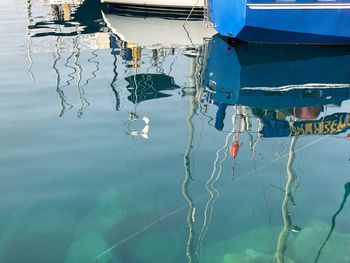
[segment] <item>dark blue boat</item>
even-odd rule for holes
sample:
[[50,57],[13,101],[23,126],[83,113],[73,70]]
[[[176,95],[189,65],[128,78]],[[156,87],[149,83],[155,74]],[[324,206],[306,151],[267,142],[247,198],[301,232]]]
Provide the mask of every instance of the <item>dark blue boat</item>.
[[208,0],[208,14],[217,31],[222,35],[243,41],[250,42],[279,43],[327,44],[350,44],[350,0],[230,0]]
[[[210,100],[218,107],[216,117],[215,127],[220,130],[223,128],[226,108],[232,105],[239,105],[248,107],[252,113],[262,121],[264,127],[260,132],[266,137],[276,137],[300,134],[338,134],[350,129],[350,113],[344,112],[332,112],[332,115],[325,118],[325,105],[341,106],[342,102],[350,99],[350,47],[302,46],[280,45],[244,44],[228,44],[224,38],[217,35],[208,43],[203,74],[203,86],[207,88]],[[297,120],[292,125],[290,119]],[[323,116],[321,121],[319,116]],[[288,120],[283,119],[286,116]]]

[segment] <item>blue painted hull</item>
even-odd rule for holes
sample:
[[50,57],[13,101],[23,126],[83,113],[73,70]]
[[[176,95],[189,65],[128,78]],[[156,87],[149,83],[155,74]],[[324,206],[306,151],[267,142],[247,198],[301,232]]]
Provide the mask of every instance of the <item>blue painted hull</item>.
[[280,2],[264,0],[209,0],[208,6],[209,10],[209,17],[218,32],[222,35],[243,41],[248,42],[281,43],[310,44],[350,44],[350,0],[338,0],[337,3],[305,0],[287,1]]

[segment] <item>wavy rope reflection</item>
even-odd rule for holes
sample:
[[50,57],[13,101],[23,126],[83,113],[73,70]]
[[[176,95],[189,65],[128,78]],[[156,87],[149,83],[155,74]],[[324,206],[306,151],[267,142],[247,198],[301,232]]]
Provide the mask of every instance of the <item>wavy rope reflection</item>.
[[114,57],[113,66],[113,78],[111,82],[110,86],[114,94],[116,101],[115,110],[118,111],[120,110],[120,98],[118,90],[117,92],[116,83],[118,78],[117,65],[117,59],[116,50],[115,47],[112,51],[113,57]]
[[28,42],[27,45],[27,56],[29,61],[28,70],[30,77],[33,82],[35,82],[34,73],[33,75],[32,68],[33,64],[32,53],[31,46],[32,48],[32,39],[30,31],[30,27],[32,20],[32,10],[31,12],[32,5],[31,0],[27,0],[26,5],[27,3],[27,19],[28,23],[27,30],[27,34],[26,34]]
[[336,212],[332,217],[331,221],[332,221],[330,230],[326,237],[325,241],[323,242],[320,248],[317,253],[317,255],[314,261],[314,263],[317,263],[321,255],[322,251],[326,245],[330,238],[336,225],[336,218],[340,213],[343,209],[348,197],[350,194],[350,182],[348,182],[344,185],[345,191],[342,202],[339,208]]
[[57,64],[61,57],[60,51],[59,44],[61,40],[61,37],[58,37],[56,43],[56,49],[55,47],[56,52],[54,54],[54,59],[52,67],[56,73],[56,91],[60,99],[61,110],[59,114],[59,117],[62,117],[65,113],[65,112],[73,107],[72,105],[67,102],[66,98],[64,93],[60,87],[61,77],[60,73],[57,67]]
[[67,80],[65,85],[61,87],[63,88],[68,87],[70,86],[72,81],[75,79],[74,75],[76,74],[77,70],[76,68],[69,65],[69,63],[72,57],[75,56],[76,52],[77,51],[73,51],[69,57],[67,59],[65,64],[64,64],[66,68],[69,68],[73,70],[73,72],[69,74],[68,75],[69,79]]
[[296,177],[294,170],[292,166],[295,159],[295,145],[297,140],[297,136],[294,136],[292,139],[289,151],[289,156],[287,166],[287,179],[284,191],[284,197],[281,210],[282,210],[283,224],[283,228],[279,235],[277,243],[276,255],[276,259],[278,263],[285,263],[285,252],[288,246],[288,239],[292,226],[290,215],[288,210],[288,206],[290,199],[292,195],[292,185]]
[[[220,195],[218,190],[214,186],[220,177],[223,167],[223,162],[227,159],[228,153],[228,148],[229,140],[232,134],[234,134],[236,123],[235,113],[232,118],[233,127],[230,133],[226,137],[224,145],[216,152],[216,157],[213,164],[213,169],[211,175],[207,181],[205,186],[208,193],[210,197],[206,203],[204,214],[204,220],[202,228],[199,237],[196,252],[199,256],[200,259],[202,259],[203,242],[207,231],[211,223],[214,207],[216,202]],[[216,174],[217,167],[217,163],[219,160],[220,154],[225,149],[223,158],[219,162],[219,169]],[[233,141],[237,134],[232,138]]]
[[188,204],[188,211],[187,218],[188,230],[189,232],[186,247],[186,256],[188,260],[188,263],[191,263],[193,259],[193,246],[194,234],[195,234],[194,230],[195,208],[194,200],[189,193],[189,188],[191,180],[193,180],[191,172],[190,154],[193,147],[194,133],[194,128],[193,119],[195,112],[196,106],[196,102],[193,96],[189,96],[189,113],[187,118],[187,122],[189,133],[186,149],[183,160],[184,164],[185,172],[185,177],[182,186],[182,194],[186,200]]
[[91,72],[92,77],[88,78],[85,82],[81,87],[82,88],[85,86],[87,86],[91,80],[95,79],[97,76],[96,74],[99,70],[99,63],[100,62],[93,60],[99,56],[96,54],[96,50],[93,50],[92,53],[92,57],[87,60],[89,61],[87,62],[92,63],[96,65],[96,67],[92,73]]
[[77,115],[78,117],[82,117],[84,109],[88,106],[90,105],[85,96],[85,90],[80,86],[83,75],[83,69],[79,63],[80,53],[80,48],[78,43],[79,37],[79,35],[73,40],[74,46],[76,49],[76,53],[74,63],[73,63],[77,70],[78,76],[77,84],[77,88],[79,96],[80,102],[81,102],[81,106],[78,111]]

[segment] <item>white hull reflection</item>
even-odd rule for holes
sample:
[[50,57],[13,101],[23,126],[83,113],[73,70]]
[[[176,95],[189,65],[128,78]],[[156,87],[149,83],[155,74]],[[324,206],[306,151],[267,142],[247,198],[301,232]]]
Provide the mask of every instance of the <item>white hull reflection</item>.
[[206,27],[204,21],[189,21],[170,19],[166,19],[155,17],[130,17],[103,13],[104,20],[112,32],[122,41],[135,44],[143,48],[155,48],[159,47],[166,48],[177,48],[193,46],[195,47],[203,44],[205,38],[209,38],[215,34],[214,28]]

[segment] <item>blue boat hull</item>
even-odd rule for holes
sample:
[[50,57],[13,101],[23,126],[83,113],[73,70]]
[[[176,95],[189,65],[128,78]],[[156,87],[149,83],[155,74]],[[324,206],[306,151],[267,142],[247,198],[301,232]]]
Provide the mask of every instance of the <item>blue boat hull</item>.
[[320,2],[307,0],[298,0],[294,2],[281,1],[280,3],[264,0],[236,0],[232,1],[224,0],[219,1],[213,0],[209,0],[208,6],[209,10],[209,17],[218,32],[222,35],[243,41],[248,42],[279,43],[312,44],[350,44],[350,1],[346,0],[338,1],[339,3]]

